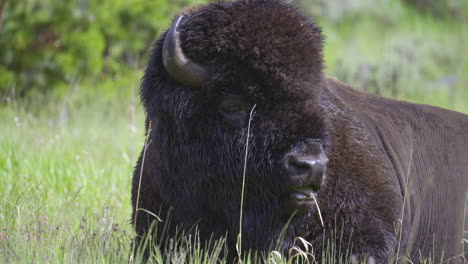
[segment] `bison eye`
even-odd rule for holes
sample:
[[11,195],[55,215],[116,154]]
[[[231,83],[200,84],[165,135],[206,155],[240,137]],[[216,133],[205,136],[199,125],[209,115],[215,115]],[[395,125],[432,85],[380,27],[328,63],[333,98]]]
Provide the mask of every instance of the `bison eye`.
[[230,125],[234,127],[239,128],[243,127],[246,123],[249,113],[250,108],[250,104],[241,98],[239,97],[225,97],[221,102],[219,106],[219,110],[225,121]]

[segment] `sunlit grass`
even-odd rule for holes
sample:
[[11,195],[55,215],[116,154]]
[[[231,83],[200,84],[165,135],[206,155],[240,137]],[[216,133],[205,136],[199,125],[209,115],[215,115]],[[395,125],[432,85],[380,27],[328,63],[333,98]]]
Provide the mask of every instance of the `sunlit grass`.
[[27,102],[12,99],[0,108],[0,233],[0,262],[52,263],[102,261],[110,263],[126,261],[133,232],[130,226],[130,183],[132,168],[142,145],[143,131],[143,115],[138,102],[137,89],[139,80],[132,80],[133,87],[124,87],[117,82],[113,83],[116,89],[133,90],[133,95],[129,96],[114,95],[107,98],[95,92],[87,98],[85,88],[79,86],[70,89],[69,94],[57,101],[40,98],[30,98]]

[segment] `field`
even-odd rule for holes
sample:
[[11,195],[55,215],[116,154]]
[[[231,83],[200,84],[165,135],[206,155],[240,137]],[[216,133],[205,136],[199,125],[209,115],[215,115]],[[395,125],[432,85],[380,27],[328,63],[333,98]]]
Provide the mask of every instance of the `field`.
[[[138,88],[143,69],[138,68],[112,77],[93,79],[81,78],[58,93],[17,98],[14,86],[3,95],[0,109],[0,263],[125,263],[129,260],[132,237],[130,195],[132,169],[144,144],[143,111],[139,101]],[[468,22],[439,19],[418,13],[400,4],[386,4],[382,10],[393,10],[392,14],[382,16],[376,8],[341,17],[338,21],[322,18],[318,20],[327,38],[325,52],[328,73],[358,88],[394,98],[439,106],[468,114]],[[189,263],[211,263],[217,261],[191,247],[187,254],[195,256]],[[281,263],[285,260],[280,257],[275,261]],[[162,263],[160,256],[153,261]]]
[[[84,96],[83,88],[78,86],[64,99],[53,103],[35,99],[29,103],[12,101],[1,109],[2,131],[0,138],[1,145],[0,171],[1,175],[0,228],[0,259],[7,262],[33,263],[98,262],[114,263],[127,261],[132,233],[129,223],[130,219],[130,183],[132,168],[143,143],[142,114],[137,98],[138,76],[132,84],[116,81],[112,84],[126,85],[134,89],[133,94],[128,97],[122,95],[118,98],[95,98],[96,94],[89,97]],[[124,89],[116,85],[114,89]]]

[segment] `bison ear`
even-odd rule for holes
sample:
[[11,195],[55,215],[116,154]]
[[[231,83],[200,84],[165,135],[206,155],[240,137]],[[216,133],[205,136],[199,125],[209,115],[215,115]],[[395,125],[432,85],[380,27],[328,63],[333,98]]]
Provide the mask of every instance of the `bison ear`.
[[205,80],[207,79],[208,73],[207,69],[203,66],[191,60],[185,56],[181,47],[178,27],[185,17],[179,16],[175,21],[167,33],[164,40],[162,52],[162,59],[165,68],[171,77],[183,84],[195,87],[200,87]]

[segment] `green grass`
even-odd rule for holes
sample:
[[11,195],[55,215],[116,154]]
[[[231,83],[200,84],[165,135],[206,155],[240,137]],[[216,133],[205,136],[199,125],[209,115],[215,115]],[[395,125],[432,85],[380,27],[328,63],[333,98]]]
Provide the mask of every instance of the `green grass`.
[[132,169],[143,142],[143,116],[137,95],[139,76],[133,74],[129,79],[112,81],[109,85],[121,93],[107,96],[78,85],[71,87],[67,95],[58,101],[52,101],[42,98],[31,99],[26,102],[13,100],[0,108],[0,182],[0,262],[37,262],[41,263],[62,262],[125,262],[129,255],[130,240],[132,232],[130,224],[130,182]]
[[[79,81],[62,90],[53,99],[38,95],[25,99],[14,98],[13,87],[0,107],[0,263],[127,263],[130,255],[133,232],[130,223],[131,208],[130,203],[131,176],[133,167],[144,143],[143,112],[137,93],[142,69],[113,79]],[[432,17],[419,15],[398,4],[392,4],[394,12],[384,16],[372,12],[344,17],[339,22],[320,21],[327,39],[325,54],[328,74],[333,75],[359,88],[400,99],[440,106],[468,114],[468,24],[436,20]],[[215,263],[217,254],[211,255],[183,240],[171,259],[179,259],[183,256],[189,256],[193,263]],[[285,263],[284,256],[271,255],[272,263]],[[162,256],[157,255],[154,262],[162,263]]]

